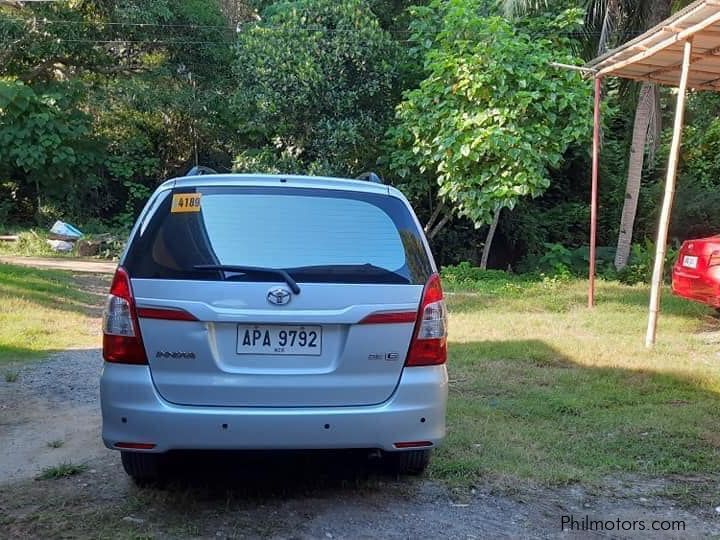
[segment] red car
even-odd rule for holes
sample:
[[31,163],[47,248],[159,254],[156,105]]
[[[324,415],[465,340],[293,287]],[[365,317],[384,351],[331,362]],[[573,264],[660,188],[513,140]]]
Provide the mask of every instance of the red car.
[[688,240],[682,244],[678,258],[673,268],[672,277],[672,291],[675,295],[706,304],[716,308],[720,308],[720,235],[707,238]]

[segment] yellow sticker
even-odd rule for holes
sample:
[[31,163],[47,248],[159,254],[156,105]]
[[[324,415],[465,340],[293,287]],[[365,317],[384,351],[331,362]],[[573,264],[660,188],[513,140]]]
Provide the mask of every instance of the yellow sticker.
[[171,209],[171,213],[194,212],[200,212],[201,206],[201,193],[184,193],[182,194],[174,194],[172,200]]

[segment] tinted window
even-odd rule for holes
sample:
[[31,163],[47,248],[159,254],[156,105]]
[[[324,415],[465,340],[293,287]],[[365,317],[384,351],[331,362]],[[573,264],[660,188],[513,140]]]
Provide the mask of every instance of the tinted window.
[[132,241],[125,264],[132,277],[177,279],[226,279],[256,281],[276,281],[278,276],[202,270],[194,269],[196,265],[236,265],[285,269],[299,282],[395,283],[424,284],[431,271],[415,222],[402,201],[383,195],[342,191],[292,188],[212,188],[176,191],[163,200]]

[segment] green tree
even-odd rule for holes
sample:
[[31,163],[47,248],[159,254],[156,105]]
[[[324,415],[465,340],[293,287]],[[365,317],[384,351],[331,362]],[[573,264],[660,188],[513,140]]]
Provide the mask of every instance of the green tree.
[[234,70],[238,89],[233,99],[234,111],[238,118],[239,130],[249,149],[238,157],[236,169],[272,170],[280,163],[286,163],[291,170],[322,174],[356,175],[374,166],[379,155],[384,133],[392,116],[393,107],[399,97],[400,49],[390,34],[382,29],[366,2],[359,0],[300,0],[273,4],[266,8],[261,23],[245,26],[239,35]]
[[[660,130],[660,98],[657,85],[647,82],[639,84],[639,91],[626,94],[636,99],[632,134],[628,159],[625,190],[618,234],[615,266],[619,271],[626,266],[629,259],[641,187],[645,155],[649,149],[652,156],[659,144]],[[672,11],[688,4],[689,0],[583,0],[576,3],[585,9],[589,32],[585,48],[589,57],[606,52],[609,47],[618,46],[646,30],[658,24],[670,15]],[[553,3],[546,0],[502,0],[507,12],[526,12],[530,10],[540,10]]]
[[69,101],[66,95],[47,93],[39,94],[21,82],[0,82],[0,147],[2,151],[0,158],[0,181],[7,190],[16,193],[26,191],[33,192],[36,200],[36,213],[39,220],[44,197],[58,202],[71,210],[77,210],[78,199],[73,197],[72,192],[83,184],[88,191],[97,184],[96,168],[100,157],[91,138],[91,117],[67,105]]
[[549,185],[548,169],[559,166],[569,145],[586,139],[589,133],[590,87],[576,73],[552,68],[551,62],[579,63],[569,40],[558,36],[578,24],[578,12],[570,10],[553,19],[535,20],[531,26],[515,27],[502,18],[477,16],[486,6],[485,2],[462,0],[434,1],[429,8],[417,9],[418,21],[413,27],[413,40],[424,49],[424,65],[427,75],[418,88],[407,92],[397,111],[398,125],[388,133],[396,149],[391,155],[391,167],[403,178],[415,179],[415,172],[429,172],[437,178],[439,197],[448,202],[453,211],[472,220],[476,227],[491,223],[502,208],[513,208],[521,197],[541,195]]
[[[22,186],[35,185],[40,187],[46,217],[86,218],[119,213],[122,223],[130,222],[148,194],[164,177],[184,172],[198,161],[211,166],[230,166],[232,123],[225,104],[232,87],[230,63],[236,31],[223,13],[223,8],[237,21],[253,14],[239,3],[197,0],[120,0],[114,3],[103,0],[78,1],[30,4],[15,10],[0,9],[0,58],[0,79],[11,85],[19,80],[46,105],[53,99],[58,105],[48,112],[61,128],[64,122],[66,130],[55,135],[69,138],[59,142],[77,150],[76,118],[84,119],[83,145],[99,155],[91,176],[85,174],[89,156],[67,162],[68,174],[54,175],[49,171],[45,180],[16,165],[9,152],[0,153],[0,170],[4,171],[0,190],[18,197],[14,219],[20,220],[38,211],[37,196],[31,212],[27,212],[28,190]],[[18,116],[12,130],[4,132],[11,146],[22,148],[24,134],[32,132],[34,119],[30,114]],[[79,179],[68,190],[67,178]]]

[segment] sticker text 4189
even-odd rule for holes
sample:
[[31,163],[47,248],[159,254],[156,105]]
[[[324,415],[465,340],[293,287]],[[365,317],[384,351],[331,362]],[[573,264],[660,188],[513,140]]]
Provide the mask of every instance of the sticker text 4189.
[[201,208],[201,193],[186,193],[184,194],[174,194],[172,200],[171,209],[171,213],[192,212],[199,212]]

